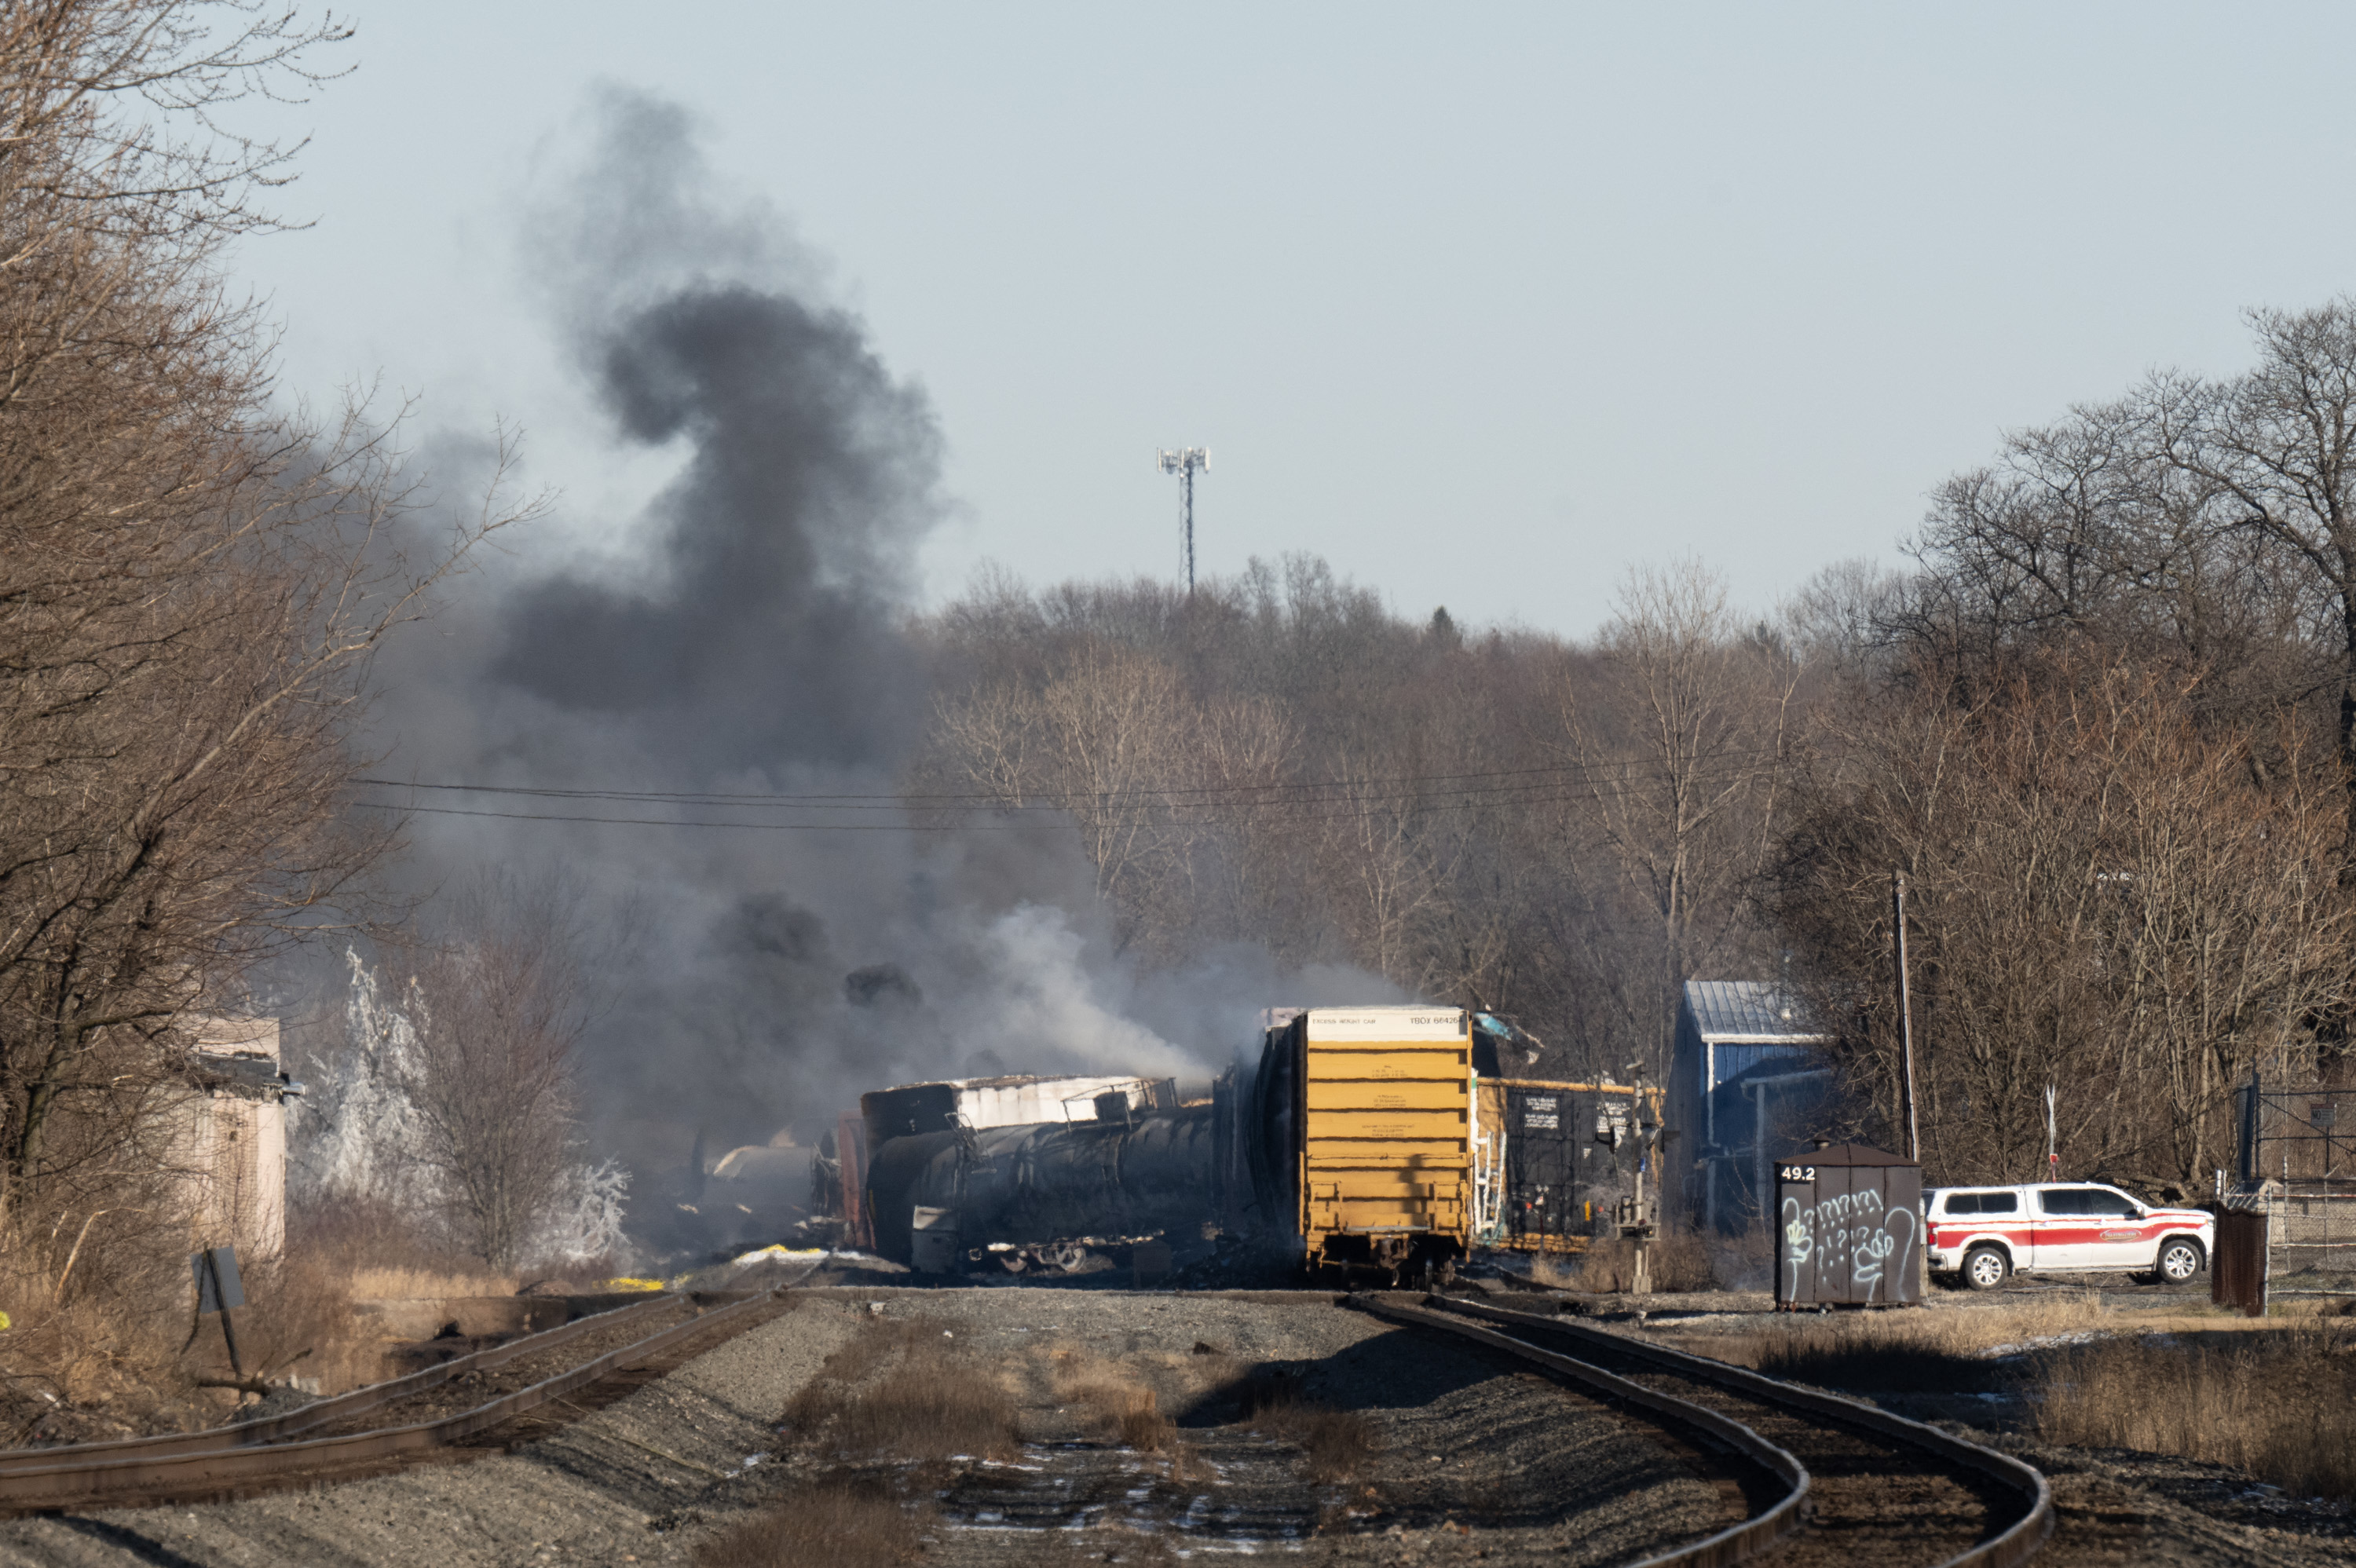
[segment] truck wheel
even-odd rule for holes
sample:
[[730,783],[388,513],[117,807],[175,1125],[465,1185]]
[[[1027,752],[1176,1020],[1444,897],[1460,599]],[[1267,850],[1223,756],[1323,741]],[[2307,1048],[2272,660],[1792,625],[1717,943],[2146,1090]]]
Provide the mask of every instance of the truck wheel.
[[2200,1245],[2189,1238],[2172,1238],[2163,1244],[2158,1256],[2154,1277],[2160,1282],[2180,1285],[2190,1280],[2201,1270],[2204,1261]]
[[1972,1289],[1985,1292],[2001,1286],[2011,1271],[2009,1262],[2001,1249],[1991,1244],[1972,1248],[1964,1260],[1962,1273],[1965,1282]]

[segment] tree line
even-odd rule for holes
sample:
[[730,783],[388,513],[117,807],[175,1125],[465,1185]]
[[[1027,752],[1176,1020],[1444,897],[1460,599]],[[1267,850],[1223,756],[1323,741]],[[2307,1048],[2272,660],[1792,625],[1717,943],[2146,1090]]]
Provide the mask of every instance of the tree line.
[[[465,999],[511,955],[460,958],[470,933],[419,930],[378,883],[398,825],[347,809],[348,786],[362,769],[367,660],[391,635],[423,615],[481,538],[534,510],[505,504],[495,484],[477,512],[429,527],[421,482],[400,450],[400,420],[358,401],[320,419],[275,397],[270,324],[227,274],[230,246],[280,227],[273,196],[294,176],[295,147],[227,129],[250,99],[298,100],[337,72],[347,27],[238,0],[32,0],[0,10],[0,1298],[16,1321],[15,1366],[70,1394],[117,1371],[154,1387],[186,1325],[187,1251],[232,1239],[201,1232],[209,1168],[191,1147],[189,1109],[217,1084],[197,1054],[209,1020],[276,1010],[255,994],[257,977],[294,945],[362,929],[414,942],[427,980]],[[499,1193],[473,1190],[451,1204],[452,1236],[493,1252],[517,1231]],[[445,1145],[475,1135],[445,1115]]]
[[2356,300],[2250,314],[2255,362],[2228,378],[2158,373],[2121,397],[2008,435],[1989,463],[1941,483],[1900,571],[1837,563],[1769,613],[1743,611],[1700,561],[1634,571],[1594,638],[1465,627],[1446,609],[1403,617],[1316,560],[1291,557],[1186,592],[1155,581],[1027,587],[993,576],[921,624],[939,669],[936,722],[910,792],[927,810],[1067,812],[1134,960],[1173,966],[1226,943],[1255,943],[1286,964],[1353,963],[1411,995],[1500,1008],[1548,1044],[1534,1075],[1665,1071],[1680,987],[1691,978],[1786,979],[1830,1044],[1844,1091],[1837,1134],[1901,1144],[1889,880],[1907,876],[1923,1156],[1937,1179],[2028,1179],[2044,1171],[2044,1090],[2056,1085],[2064,1168],[2189,1189],[2231,1161],[2230,1093],[2252,1073],[2331,1083],[2346,1074],[2356,933]]
[[[1837,564],[1772,610],[1741,606],[1702,562],[1635,571],[1592,637],[1472,625],[1444,607],[1404,615],[1317,560],[1290,557],[1187,592],[1157,581],[1029,586],[998,576],[911,624],[933,667],[933,722],[905,784],[910,811],[942,821],[1039,812],[1071,823],[1127,957],[1168,969],[1238,943],[1294,966],[1353,964],[1406,994],[1496,1008],[1546,1042],[1533,1076],[1665,1072],[1679,988],[1692,977],[1788,978],[1835,1043],[1848,1135],[1897,1141],[1887,879],[1910,879],[1925,1151],[1938,1178],[2024,1178],[2041,1169],[2042,1092],[2057,1084],[2069,1165],[2192,1184],[2226,1159],[2229,1091],[2251,1072],[2331,1083],[2346,1072],[2356,850],[2356,303],[2254,315],[2251,366],[2220,379],[2169,373],[2007,438],[1987,464],[1939,485],[1901,571]],[[342,28],[189,0],[38,0],[0,19],[0,1230],[28,1278],[103,1278],[84,1256],[177,1226],[168,1125],[205,1019],[253,1009],[252,977],[291,944],[363,927],[384,953],[366,1028],[408,1042],[339,1083],[359,1099],[397,1090],[421,1140],[395,1189],[480,1256],[512,1262],[556,1203],[605,1225],[617,1190],[565,1137],[510,1138],[507,1121],[568,1127],[578,1105],[566,1054],[583,1029],[582,940],[562,897],[487,883],[434,921],[370,903],[394,826],[349,810],[370,653],[430,605],[483,535],[530,513],[498,498],[437,537],[391,421],[360,408],[316,421],[273,400],[267,324],[229,283],[226,247],[268,228],[295,150],[220,130],[243,97],[300,95],[332,73]]]

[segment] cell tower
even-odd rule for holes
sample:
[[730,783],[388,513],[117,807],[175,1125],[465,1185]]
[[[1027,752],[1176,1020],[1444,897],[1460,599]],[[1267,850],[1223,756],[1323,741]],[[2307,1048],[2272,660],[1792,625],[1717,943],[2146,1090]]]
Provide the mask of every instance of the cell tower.
[[1162,450],[1159,453],[1160,465],[1164,474],[1175,474],[1180,476],[1182,495],[1182,559],[1190,601],[1194,591],[1194,485],[1195,472],[1208,469],[1208,453],[1206,448],[1196,447],[1178,450]]

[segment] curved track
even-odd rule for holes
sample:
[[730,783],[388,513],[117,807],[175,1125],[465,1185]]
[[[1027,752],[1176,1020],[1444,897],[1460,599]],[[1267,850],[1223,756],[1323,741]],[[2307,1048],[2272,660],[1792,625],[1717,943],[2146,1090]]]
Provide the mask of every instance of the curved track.
[[1388,1320],[1455,1334],[1521,1357],[1729,1445],[1777,1477],[1786,1488],[1779,1500],[1719,1534],[1647,1560],[1642,1568],[1687,1563],[1709,1568],[1771,1556],[1774,1564],[1919,1563],[1948,1568],[2010,1568],[2033,1557],[2054,1529],[2050,1488],[2041,1474],[2019,1460],[1857,1401],[1794,1385],[1744,1369],[1562,1320],[1432,1296],[1417,1307],[1369,1296],[1356,1304]]
[[[241,1496],[347,1478],[432,1457],[442,1457],[528,1413],[693,1342],[701,1349],[766,1320],[783,1292],[770,1289],[707,1309],[687,1296],[667,1294],[458,1358],[403,1378],[371,1385],[274,1417],[192,1434],[0,1453],[0,1515]],[[473,1376],[582,1340],[611,1340],[619,1329],[626,1340],[526,1386],[452,1413],[402,1421],[402,1405],[450,1385],[465,1386]],[[628,1330],[658,1323],[664,1325],[640,1336]]]

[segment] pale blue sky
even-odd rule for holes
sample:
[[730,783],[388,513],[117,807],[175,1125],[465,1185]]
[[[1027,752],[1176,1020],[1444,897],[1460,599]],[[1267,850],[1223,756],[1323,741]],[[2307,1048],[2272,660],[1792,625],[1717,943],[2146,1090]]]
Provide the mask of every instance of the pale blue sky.
[[1152,464],[1157,445],[1208,444],[1215,462],[1198,494],[1203,568],[1232,571],[1250,554],[1312,549],[1419,616],[1443,601],[1462,618],[1590,632],[1628,563],[1697,552],[1761,603],[1840,556],[1894,557],[1933,484],[1989,453],[1999,431],[2118,390],[2151,365],[2228,370],[2244,359],[2243,305],[2314,304],[2356,283],[2348,92],[2356,8],[2238,5],[1645,6],[646,5],[363,0],[354,74],[283,120],[316,136],[285,209],[316,227],[249,245],[239,264],[284,319],[284,386],[316,397],[369,376],[422,395],[424,424],[478,429],[500,413],[527,427],[533,479],[564,490],[566,524],[594,533],[656,477],[609,460],[517,252],[521,211],[600,80],[674,96],[701,116],[714,167],[787,221],[893,367],[935,400],[958,511],[925,557],[928,592],[953,593],[984,557],[1037,579],[1174,571],[1176,488]]

